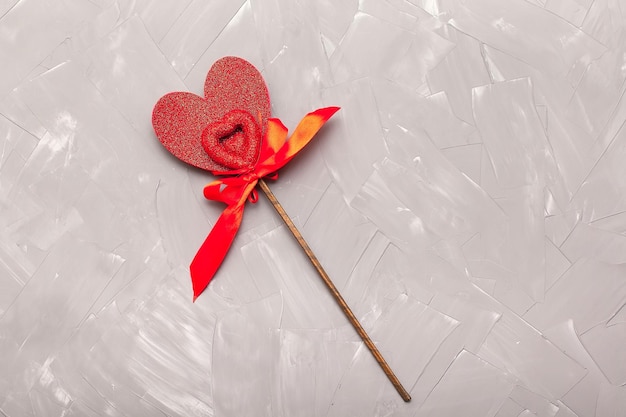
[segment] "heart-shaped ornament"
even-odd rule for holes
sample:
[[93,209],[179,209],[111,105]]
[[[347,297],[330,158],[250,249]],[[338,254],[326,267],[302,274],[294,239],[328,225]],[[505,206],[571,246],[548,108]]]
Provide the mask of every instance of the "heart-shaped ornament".
[[258,158],[261,139],[261,133],[260,128],[251,114],[242,110],[232,110],[221,119],[208,125],[203,131],[201,141],[203,148],[212,160],[223,166],[227,167],[234,170],[243,170],[252,168]]
[[246,60],[236,57],[224,57],[214,63],[207,75],[204,88],[204,97],[185,92],[176,92],[167,94],[158,101],[153,110],[152,121],[155,132],[160,141],[170,153],[185,162],[202,169],[214,172],[223,172],[239,170],[252,167],[258,158],[261,142],[267,121],[270,116],[270,102],[267,87],[259,71]]

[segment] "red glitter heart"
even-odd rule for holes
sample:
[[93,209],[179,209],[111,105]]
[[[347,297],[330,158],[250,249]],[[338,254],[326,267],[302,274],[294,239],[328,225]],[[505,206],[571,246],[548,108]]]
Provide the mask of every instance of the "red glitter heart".
[[[260,144],[270,112],[270,103],[268,91],[262,76],[254,66],[245,60],[235,57],[224,57],[214,63],[207,75],[204,88],[204,98],[187,92],[178,92],[166,94],[158,101],[153,110],[152,121],[154,129],[158,138],[168,151],[181,160],[194,166],[210,171],[227,171],[249,166],[255,162],[260,148]],[[203,134],[209,125],[223,121],[226,115],[233,110],[239,110],[250,115],[260,133],[244,140],[236,131],[231,139],[222,141],[214,150],[215,141],[207,140],[203,141]],[[213,145],[204,146],[205,142]],[[241,131],[245,131],[242,124]]]
[[228,113],[219,121],[211,123],[202,133],[202,146],[211,159],[221,165],[236,170],[253,167],[258,157],[261,138],[261,132],[259,127],[252,115],[245,111],[241,110],[233,110]]

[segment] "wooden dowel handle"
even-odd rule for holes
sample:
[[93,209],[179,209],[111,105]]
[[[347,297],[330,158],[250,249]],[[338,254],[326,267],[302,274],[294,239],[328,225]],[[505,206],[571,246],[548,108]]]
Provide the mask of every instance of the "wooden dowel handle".
[[404,401],[409,403],[411,396],[402,385],[392,370],[366,332],[328,275],[323,268],[321,264],[291,219],[263,179],[259,179],[259,186],[271,203],[291,232],[315,268],[348,319],[376,360],[388,378]]

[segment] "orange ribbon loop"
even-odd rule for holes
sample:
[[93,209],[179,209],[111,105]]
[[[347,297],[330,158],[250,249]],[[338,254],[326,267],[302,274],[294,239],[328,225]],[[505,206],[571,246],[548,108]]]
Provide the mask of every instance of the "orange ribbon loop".
[[[285,165],[301,150],[305,147],[324,124],[340,108],[336,107],[327,107],[315,111],[306,115],[298,125],[291,136],[287,139],[287,128],[277,119],[268,119],[265,136],[261,146],[260,155],[256,164],[248,171],[236,176],[227,177],[212,182],[204,188],[204,197],[210,200],[224,202],[227,206],[218,219],[213,228],[195,256],[190,266],[194,295],[194,301],[205,289],[219,268],[231,245],[240,226],[246,200],[256,202],[258,198],[255,188],[260,178],[277,179],[277,171]],[[233,173],[221,172],[213,172],[217,175],[225,175]]]

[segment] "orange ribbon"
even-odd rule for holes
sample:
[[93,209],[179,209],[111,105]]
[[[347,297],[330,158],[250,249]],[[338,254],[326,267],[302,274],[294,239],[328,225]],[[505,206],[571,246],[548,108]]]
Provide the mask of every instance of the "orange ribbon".
[[[288,129],[277,119],[269,118],[258,161],[252,169],[237,176],[226,177],[212,182],[204,188],[204,195],[207,199],[226,203],[227,207],[221,215],[194,258],[190,266],[195,301],[207,286],[219,268],[229,249],[241,224],[245,203],[248,198],[256,202],[256,193],[254,189],[260,178],[269,176],[288,163],[314,136],[330,117],[337,111],[340,107],[329,107],[316,110],[306,115],[297,126],[291,137],[287,138]],[[230,172],[213,172],[217,175],[228,175]]]

